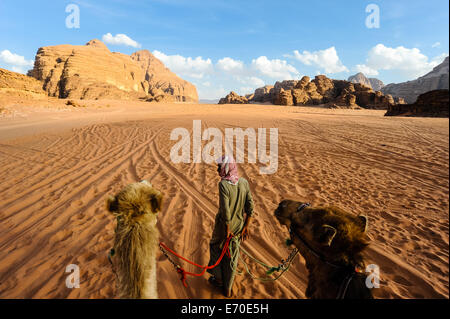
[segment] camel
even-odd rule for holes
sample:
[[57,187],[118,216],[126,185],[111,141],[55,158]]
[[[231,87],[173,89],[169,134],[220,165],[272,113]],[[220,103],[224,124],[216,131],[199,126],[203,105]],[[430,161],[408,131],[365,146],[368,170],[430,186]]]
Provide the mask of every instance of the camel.
[[308,271],[308,285],[306,291],[307,298],[314,299],[369,299],[373,298],[371,291],[366,285],[365,265],[362,253],[369,243],[367,232],[368,218],[362,215],[356,216],[336,207],[325,207],[311,208],[308,204],[291,200],[282,200],[274,213],[279,222],[289,228],[291,240],[305,260]]
[[145,181],[128,185],[115,196],[109,196],[106,201],[107,210],[113,214],[117,219],[117,226],[115,231],[114,250],[114,256],[113,257],[117,276],[119,293],[121,298],[126,298],[157,299],[156,258],[159,242],[159,233],[156,226],[157,220],[157,215],[161,210],[163,194],[152,186],[151,182]]

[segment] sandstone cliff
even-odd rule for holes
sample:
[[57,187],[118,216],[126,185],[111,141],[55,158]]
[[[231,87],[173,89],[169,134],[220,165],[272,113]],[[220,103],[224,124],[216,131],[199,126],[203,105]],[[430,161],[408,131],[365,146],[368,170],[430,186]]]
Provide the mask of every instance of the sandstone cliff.
[[444,61],[427,74],[415,80],[396,84],[389,84],[382,88],[382,92],[386,94],[390,94],[395,97],[401,97],[405,99],[407,103],[411,104],[415,102],[418,96],[423,93],[433,90],[442,89],[449,89],[449,57],[446,57]]
[[0,68],[0,92],[15,95],[35,97],[35,96],[39,96],[46,97],[46,92],[42,88],[42,82],[39,81],[31,77],[18,73],[6,70]]
[[218,103],[219,104],[247,104],[249,103],[247,98],[243,96],[241,96],[236,93],[232,91],[224,98],[221,98]]
[[115,99],[144,99],[149,100],[156,99],[152,92],[169,96],[158,100],[191,101],[199,101],[195,86],[175,75],[147,50],[138,51],[130,56],[122,53],[112,52],[99,40],[91,40],[85,46],[67,45],[60,45],[40,48],[37,53],[34,66],[29,75],[43,82],[43,88],[49,95],[61,98],[88,99],[110,98]]
[[263,102],[261,103],[267,102],[271,102],[270,94],[269,96],[270,90],[274,88],[274,86],[268,85],[265,86],[257,89],[256,89],[253,96],[252,101],[257,102]]
[[253,98],[248,102],[260,102],[271,101],[273,104],[282,105],[300,106],[305,105],[322,105],[334,108],[355,108],[386,109],[397,102],[389,95],[385,95],[379,91],[375,91],[364,85],[343,80],[328,79],[325,75],[318,75],[312,81],[308,76],[304,76],[301,80],[288,80],[275,83],[274,87],[268,86],[254,90]]
[[198,102],[198,97],[196,87],[192,84],[182,79],[177,76],[167,68],[166,68],[164,64],[151,53],[147,50],[142,50],[132,54],[131,58],[138,63],[145,72],[145,80],[147,81],[150,94],[152,90],[160,90],[170,99],[172,96],[176,101],[191,102]]
[[386,112],[385,116],[412,116],[435,117],[449,117],[449,90],[442,89],[444,90],[435,90],[422,94],[418,97],[416,102],[412,104],[396,105],[390,106]]

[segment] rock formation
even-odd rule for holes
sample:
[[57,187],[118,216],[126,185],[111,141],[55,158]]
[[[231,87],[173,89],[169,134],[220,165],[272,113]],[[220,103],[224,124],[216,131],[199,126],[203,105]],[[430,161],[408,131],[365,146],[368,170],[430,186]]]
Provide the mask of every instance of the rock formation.
[[384,83],[380,80],[375,78],[367,78],[364,74],[360,72],[348,78],[348,81],[354,83],[358,83],[366,86],[374,90],[375,91],[379,91],[384,87]]
[[247,98],[243,96],[241,96],[236,93],[232,91],[224,98],[221,98],[218,103],[219,104],[248,104],[249,102]]
[[294,105],[293,99],[292,90],[286,90],[282,88],[278,88],[274,96],[273,103],[279,105],[285,105],[289,106]]
[[6,70],[0,68],[0,92],[5,92],[16,95],[31,96],[35,96],[37,95],[45,97],[46,93],[42,88],[42,82],[39,81],[31,77],[18,73]]
[[368,87],[358,83],[353,83],[343,80],[335,80],[327,78],[325,75],[318,75],[311,81],[309,77],[305,76],[300,80],[288,80],[275,83],[273,87],[267,86],[255,90],[254,96],[248,102],[259,102],[270,101],[274,104],[281,105],[295,106],[310,105],[322,105],[335,108],[355,108],[386,109],[391,105],[395,104],[393,97],[389,95],[385,95],[379,91],[375,91]]
[[273,89],[273,86],[269,85],[266,85],[266,86],[259,88],[255,90],[253,98],[251,100],[255,102],[263,102],[261,103],[267,102],[271,102],[271,98],[269,94],[271,89]]
[[254,93],[250,93],[252,94],[246,94],[245,97],[246,98],[248,99],[246,100],[250,100],[254,98]]
[[[99,40],[91,40],[85,46],[67,45],[60,45],[40,48],[37,53],[34,66],[29,75],[43,82],[43,88],[49,95],[61,98],[88,99],[110,98],[115,99],[133,99],[187,101],[198,102],[198,96],[195,86],[175,75],[147,50],[142,50],[134,53],[130,56],[122,53],[112,52]],[[157,90],[158,96],[151,94],[152,90]]]
[[414,103],[419,95],[432,90],[445,89],[449,90],[449,57],[446,57],[444,61],[433,69],[432,71],[421,77],[415,80],[396,84],[389,84],[382,88],[382,92],[386,94],[390,94],[395,97],[399,97],[404,98],[406,102],[410,104]]
[[145,80],[147,80],[150,92],[153,89],[158,89],[163,91],[165,95],[168,95],[166,99],[173,97],[178,101],[189,102],[198,102],[198,97],[196,87],[190,83],[180,78],[170,71],[163,63],[147,50],[142,50],[132,54],[131,58],[139,63],[141,67],[145,72]]
[[443,90],[433,90],[420,95],[415,103],[411,104],[399,104],[390,106],[386,112],[385,116],[412,116],[435,117],[449,117],[449,90],[441,89]]
[[170,94],[166,94],[164,90],[163,89],[154,87],[155,88],[150,89],[149,93],[150,95],[146,100],[146,101],[151,102],[176,102],[177,100],[176,96]]
[[376,78],[368,78],[369,81],[373,90],[376,91],[381,91],[384,86],[385,86],[383,82],[380,80]]

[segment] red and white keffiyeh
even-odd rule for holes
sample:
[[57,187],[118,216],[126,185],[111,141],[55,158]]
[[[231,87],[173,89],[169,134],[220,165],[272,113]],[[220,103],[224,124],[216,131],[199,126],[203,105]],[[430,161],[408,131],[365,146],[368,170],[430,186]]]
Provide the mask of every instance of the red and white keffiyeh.
[[225,155],[221,157],[216,161],[220,168],[219,174],[222,180],[225,180],[234,185],[238,184],[239,177],[238,172],[237,165],[233,158],[230,156]]

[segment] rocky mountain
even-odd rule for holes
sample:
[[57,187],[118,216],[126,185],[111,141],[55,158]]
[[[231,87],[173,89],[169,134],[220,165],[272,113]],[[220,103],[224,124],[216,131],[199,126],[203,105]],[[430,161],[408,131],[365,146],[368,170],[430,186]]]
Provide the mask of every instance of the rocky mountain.
[[180,78],[165,67],[163,63],[146,50],[142,50],[134,53],[130,56],[125,54],[109,51],[105,44],[98,40],[91,40],[85,46],[71,45],[60,45],[41,48],[37,51],[34,68],[27,74],[43,82],[43,88],[49,95],[61,98],[88,99],[110,98],[115,99],[143,99],[151,101],[167,101],[198,102],[196,87],[190,83]]
[[395,101],[392,96],[383,94],[382,92],[373,90],[369,87],[359,83],[352,83],[348,81],[330,79],[323,75],[318,75],[312,81],[308,76],[304,76],[301,80],[288,80],[276,82],[274,86],[267,86],[256,90],[249,102],[258,103],[269,101],[278,105],[294,105],[298,106],[307,105],[324,105],[328,107],[339,108],[356,108],[385,109],[396,103],[402,103],[402,100]]
[[372,88],[371,84],[369,80],[363,73],[360,72],[356,74],[349,77],[348,80],[349,82],[354,83],[359,83],[366,86],[370,88]]
[[417,99],[415,103],[411,104],[397,105],[393,105],[389,107],[387,112],[386,112],[385,116],[409,116],[444,117],[449,117],[449,90],[441,89],[443,90],[436,90],[430,91],[420,95]]
[[37,95],[46,97],[46,92],[42,88],[42,82],[39,81],[31,77],[18,73],[6,70],[0,68],[0,92],[5,93],[16,95],[29,96],[35,96]]
[[263,102],[271,102],[271,99],[269,94],[270,90],[274,88],[274,86],[268,85],[265,86],[257,89],[256,89],[254,93],[253,99],[254,101]]
[[236,93],[232,91],[225,97],[219,100],[218,104],[248,104],[249,102],[247,98],[243,96],[241,96]]
[[395,97],[401,97],[405,99],[407,103],[411,104],[415,102],[418,96],[423,93],[433,90],[442,89],[449,89],[449,57],[446,57],[442,63],[435,67],[432,71],[421,77],[415,80],[396,84],[389,84],[382,88],[382,92],[386,94],[390,94]]
[[381,89],[385,86],[383,82],[380,80],[376,78],[368,78],[372,88],[375,91],[381,91]]
[[360,72],[348,78],[348,81],[354,83],[359,83],[373,89],[375,91],[379,91],[384,87],[384,83],[380,80],[375,78],[367,78],[364,74]]

